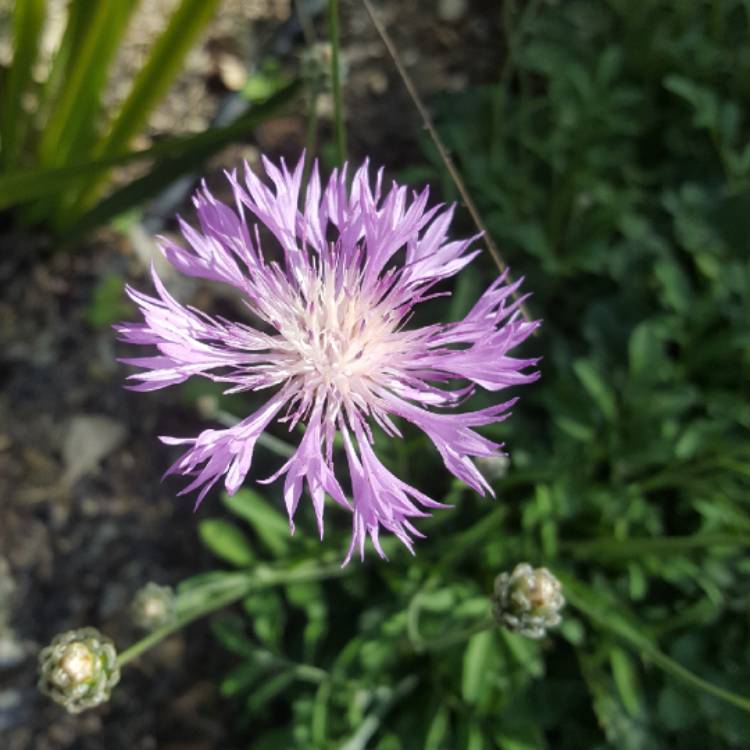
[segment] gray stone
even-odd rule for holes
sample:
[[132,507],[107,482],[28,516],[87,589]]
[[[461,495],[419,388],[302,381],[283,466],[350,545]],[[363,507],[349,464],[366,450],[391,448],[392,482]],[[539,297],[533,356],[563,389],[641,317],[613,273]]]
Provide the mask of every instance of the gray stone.
[[100,461],[121,445],[127,434],[125,425],[107,416],[87,414],[80,414],[71,418],[67,425],[63,439],[63,456],[65,467],[65,482],[71,484],[96,469]]

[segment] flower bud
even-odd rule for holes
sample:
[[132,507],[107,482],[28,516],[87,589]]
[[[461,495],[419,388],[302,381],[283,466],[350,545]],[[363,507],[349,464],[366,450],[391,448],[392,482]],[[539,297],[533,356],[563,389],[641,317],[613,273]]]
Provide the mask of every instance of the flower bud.
[[561,590],[561,585],[557,578],[545,568],[533,568],[527,563],[519,563],[511,573],[504,572],[496,578],[493,598],[493,614],[497,622],[512,631],[533,639],[544,638],[547,629],[558,625],[562,621],[559,612],[565,603]]
[[152,630],[172,622],[175,616],[175,594],[170,586],[161,586],[153,582],[149,582],[136,593],[131,606],[131,615],[134,622],[137,626],[145,630]]
[[111,640],[94,628],[83,628],[66,632],[55,637],[49,646],[45,647],[39,655],[39,679],[38,686],[41,692],[63,706],[71,713],[79,713],[107,701],[113,688],[121,678],[115,649]]
[[496,481],[505,477],[510,466],[510,458],[506,455],[496,455],[498,456],[481,457],[476,460],[476,465],[490,482]]

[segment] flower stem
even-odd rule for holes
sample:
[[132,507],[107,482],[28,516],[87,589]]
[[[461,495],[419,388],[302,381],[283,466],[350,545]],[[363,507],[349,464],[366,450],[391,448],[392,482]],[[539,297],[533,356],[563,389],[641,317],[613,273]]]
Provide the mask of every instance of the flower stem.
[[[319,91],[316,85],[311,85],[308,95],[307,114],[307,120],[305,142],[305,154],[306,158],[302,184],[306,189],[311,166],[313,162],[317,146],[318,110]],[[304,195],[302,198],[302,205],[304,205]]]
[[558,576],[564,586],[565,595],[570,604],[599,628],[612,634],[667,673],[691,686],[704,691],[728,703],[750,712],[750,696],[741,695],[706,680],[680,664],[660,650],[648,634],[648,629],[628,615],[617,611],[612,603],[602,599],[595,590],[591,589],[574,577],[560,572]]
[[[205,600],[200,604],[181,611],[173,622],[155,630],[119,654],[118,665],[122,667],[156,645],[168,636],[197,619],[240,600],[253,591],[273,586],[321,580],[343,575],[347,572],[337,564],[323,567],[313,566],[302,567],[296,570],[275,570],[265,567],[259,567],[247,572],[227,574],[227,588]],[[196,590],[186,592],[185,598],[195,596]]]
[[[281,457],[288,458],[294,455],[296,448],[288,444],[284,441],[268,433],[263,432],[258,438],[257,442]],[[215,414],[216,420],[221,424],[227,427],[233,427],[241,421],[240,418],[224,410],[218,410]]]
[[239,587],[209,601],[202,606],[187,611],[180,615],[172,622],[155,630],[118,655],[118,665],[122,667],[159,643],[165,638],[191,622],[215,610],[239,600],[252,589],[247,583],[244,587]]
[[346,135],[343,112],[339,55],[340,51],[339,8],[339,0],[329,0],[328,7],[328,18],[329,38],[332,52],[331,57],[332,86],[334,102],[334,113],[335,141],[338,166],[342,166],[346,159]]
[[562,545],[563,549],[570,552],[575,559],[624,559],[646,555],[666,555],[716,547],[750,547],[750,535],[731,533],[701,533],[694,535],[650,538],[604,539],[566,542]]

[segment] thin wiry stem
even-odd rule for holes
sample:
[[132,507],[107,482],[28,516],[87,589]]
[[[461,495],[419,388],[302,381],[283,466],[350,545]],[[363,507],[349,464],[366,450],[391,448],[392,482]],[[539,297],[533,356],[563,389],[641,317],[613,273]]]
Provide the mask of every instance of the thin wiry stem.
[[[507,266],[501,257],[498,249],[484,223],[460,173],[454,163],[433,122],[431,117],[403,63],[390,36],[375,12],[369,0],[361,0],[371,20],[390,56],[415,106],[419,113],[424,125],[475,224],[483,236],[487,247],[498,269],[501,273],[505,271]],[[532,320],[526,307],[521,306],[522,314],[527,321]],[[514,298],[518,297],[520,292],[516,291]],[[512,281],[509,277],[508,282]]]
[[[178,614],[174,621],[155,630],[119,654],[117,663],[121,668],[153,647],[165,638],[193,621],[236,602],[254,591],[274,586],[319,581],[341,576],[349,572],[338,565],[312,565],[293,569],[273,569],[261,566],[246,572],[228,573],[225,580],[226,587],[213,595],[209,595],[200,604],[187,608]],[[197,592],[189,592],[185,598],[187,599]]]
[[307,121],[305,143],[305,164],[302,183],[301,205],[304,205],[306,194],[306,189],[317,146],[318,120],[318,110],[319,92],[316,84],[311,84],[308,91],[307,104]]
[[328,9],[329,37],[331,45],[331,62],[332,84],[334,103],[334,119],[336,152],[339,167],[346,161],[346,135],[343,112],[339,55],[340,51],[339,12],[339,5],[338,0],[329,0]]
[[[262,433],[258,438],[257,442],[283,458],[289,458],[295,454],[296,448],[290,445],[284,441],[268,433]],[[235,426],[241,421],[240,418],[226,411],[220,410],[215,413],[216,420],[226,427],[230,428]]]

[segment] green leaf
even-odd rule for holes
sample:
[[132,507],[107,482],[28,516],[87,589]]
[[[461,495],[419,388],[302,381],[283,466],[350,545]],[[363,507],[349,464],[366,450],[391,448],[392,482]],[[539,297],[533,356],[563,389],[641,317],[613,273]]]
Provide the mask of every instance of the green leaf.
[[238,567],[247,567],[255,561],[255,557],[251,547],[245,535],[237,526],[226,520],[216,518],[201,521],[198,528],[200,537],[205,546],[219,558]]
[[488,659],[494,648],[495,634],[490,629],[476,634],[470,639],[464,652],[462,678],[462,694],[464,701],[469,704],[477,703],[482,693],[488,674]]
[[625,712],[621,702],[613,692],[611,682],[608,678],[600,662],[589,650],[585,649],[578,652],[578,658],[583,678],[590,693],[592,708],[597,717],[599,724],[611,746],[624,750],[651,750],[652,746],[648,742],[642,721],[636,721]]
[[418,594],[418,605],[420,610],[425,610],[436,613],[445,612],[454,608],[456,603],[456,593],[454,589],[448,588],[435,591],[423,591]]
[[424,750],[444,750],[448,745],[447,740],[449,729],[450,715],[448,709],[444,706],[439,706],[432,719],[425,739]]
[[77,51],[81,48],[83,39],[92,17],[91,10],[85,2],[68,2],[67,7],[67,15],[64,32],[57,49],[52,57],[50,71],[42,90],[38,114],[41,122],[47,122],[53,106],[60,96],[63,86],[70,80],[73,67],[76,63]]
[[269,589],[252,593],[242,601],[243,608],[252,621],[255,634],[261,642],[275,649],[280,647],[285,625],[286,614],[281,597],[277,591]]
[[256,712],[263,708],[267,703],[287,689],[295,679],[295,675],[290,671],[285,671],[268,679],[256,690],[251,694],[247,700],[246,705],[247,710],[252,713]]
[[13,16],[13,57],[11,65],[0,94],[0,150],[1,162],[6,169],[15,164],[29,122],[29,118],[22,103],[23,97],[32,82],[32,67],[36,58],[41,37],[45,14],[45,0],[15,0]]
[[500,637],[515,661],[526,673],[535,678],[539,678],[543,676],[544,672],[544,661],[541,654],[538,643],[523,636],[510,632],[502,628],[498,631]]
[[85,311],[86,320],[92,327],[101,328],[110,325],[131,315],[133,311],[133,306],[129,304],[125,296],[124,289],[125,280],[118,274],[110,273],[105,276],[94,289],[93,298]]
[[585,640],[585,630],[583,625],[580,620],[574,617],[568,615],[564,617],[559,629],[560,634],[570,643],[575,646],[581,646]]
[[573,369],[582,384],[607,420],[614,421],[616,414],[616,405],[614,393],[602,376],[599,370],[591,360],[580,359],[573,362]]
[[663,343],[655,325],[652,321],[644,321],[634,328],[629,339],[628,346],[629,371],[635,377],[647,377],[652,378],[659,371],[664,359]]
[[477,723],[471,723],[468,728],[468,734],[465,746],[466,750],[485,750],[485,743],[481,728]]
[[314,698],[311,726],[312,737],[316,747],[324,747],[328,744],[327,740],[329,720],[329,702],[331,690],[331,681],[324,681],[319,685]]
[[503,733],[497,737],[497,740],[500,750],[540,750],[546,746],[541,744],[535,734],[533,729],[529,728],[525,736],[520,736],[520,733],[514,736],[508,733]]
[[689,79],[678,75],[669,75],[664,80],[665,88],[688,102],[693,107],[693,122],[696,127],[705,128],[709,130],[717,130],[719,120],[719,104],[716,94],[710,89],[700,85]]
[[313,659],[315,647],[326,634],[328,629],[328,608],[322,585],[316,582],[311,583],[288,585],[286,589],[287,598],[290,604],[303,610],[305,614],[307,621],[304,627],[303,638],[306,659]]
[[701,720],[701,715],[694,697],[669,685],[660,691],[657,703],[657,711],[659,719],[667,728],[673,731],[683,730],[693,726]]
[[564,414],[554,414],[554,423],[565,433],[576,441],[587,443],[594,439],[595,431],[589,426]]
[[626,710],[634,718],[638,718],[642,712],[641,691],[636,670],[630,657],[624,650],[618,647],[610,647],[609,656],[613,677],[621,699]]
[[257,652],[257,646],[250,641],[245,632],[242,618],[236,615],[223,615],[212,622],[211,628],[214,635],[221,645],[233,654],[254,660]]
[[250,524],[262,542],[274,556],[281,557],[287,554],[290,544],[289,522],[277,511],[271,507],[261,495],[250,489],[241,489],[233,496],[223,493],[222,500],[227,508]]
[[246,693],[252,686],[258,680],[265,670],[263,666],[251,661],[248,661],[241,664],[230,671],[220,684],[220,691],[223,697],[231,697],[241,693]]
[[661,286],[665,303],[679,313],[686,313],[689,309],[693,298],[689,280],[686,274],[676,261],[669,259],[662,259],[655,264],[654,273]]

